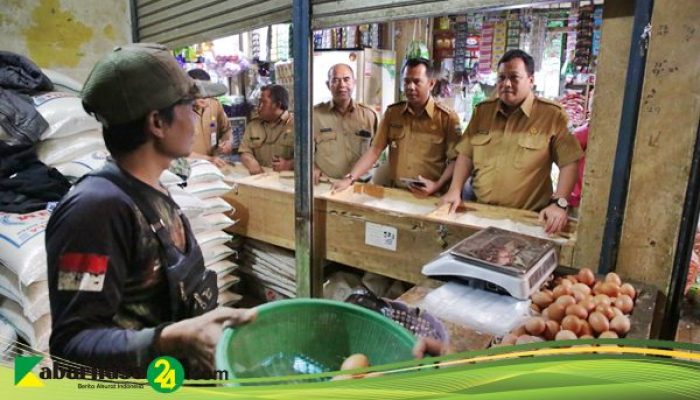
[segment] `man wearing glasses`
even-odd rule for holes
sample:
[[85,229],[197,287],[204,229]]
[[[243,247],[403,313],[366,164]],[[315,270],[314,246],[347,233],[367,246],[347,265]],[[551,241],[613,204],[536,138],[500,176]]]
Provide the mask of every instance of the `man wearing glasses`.
[[368,148],[369,144],[377,129],[377,115],[371,108],[363,104],[354,102],[352,97],[355,85],[355,78],[352,68],[345,64],[337,64],[329,68],[327,86],[332,94],[332,100],[316,105],[313,110],[315,151],[314,184],[318,183],[322,175],[332,178],[339,179],[345,176]]
[[[457,148],[458,155],[450,188],[442,200],[450,205],[453,213],[461,202],[461,191],[466,180],[473,172],[473,187],[478,202],[508,207],[538,211],[547,233],[556,233],[565,228],[567,221],[567,199],[576,181],[577,173],[577,160],[582,157],[583,153],[577,141],[567,130],[568,118],[561,105],[535,96],[532,91],[534,80],[534,59],[522,50],[509,50],[498,62],[498,97],[479,104]],[[560,173],[556,191],[552,191],[551,164],[556,163],[560,169]]]

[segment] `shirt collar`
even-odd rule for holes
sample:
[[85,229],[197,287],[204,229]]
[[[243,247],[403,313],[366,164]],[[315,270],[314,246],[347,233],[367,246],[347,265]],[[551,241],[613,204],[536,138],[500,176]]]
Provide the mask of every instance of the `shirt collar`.
[[[535,98],[534,94],[531,91],[528,95],[518,108],[522,111],[525,116],[529,118],[531,114]],[[503,107],[503,103],[498,99],[498,111],[504,115],[509,115],[505,111]],[[514,112],[518,110],[516,109]]]
[[[348,112],[351,112],[355,110],[355,103],[353,99],[351,99],[348,108]],[[331,99],[329,103],[329,111],[334,111],[336,107],[335,108],[335,104],[332,99]]]
[[[424,109],[424,113],[425,111],[431,120],[435,114],[435,102],[433,97],[429,95],[429,98]],[[413,110],[409,107],[408,102],[406,102],[406,104],[403,110],[403,113],[407,113],[414,114]]]

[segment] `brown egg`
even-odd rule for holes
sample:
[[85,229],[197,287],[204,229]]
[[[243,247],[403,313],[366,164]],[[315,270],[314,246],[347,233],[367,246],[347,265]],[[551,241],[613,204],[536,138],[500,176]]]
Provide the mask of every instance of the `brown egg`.
[[577,317],[573,315],[567,315],[562,321],[561,325],[561,329],[570,331],[577,335],[581,329],[581,325],[582,321]]
[[545,289],[541,291],[541,292],[546,294],[550,296],[553,300],[554,299],[553,295],[553,291],[550,289]]
[[593,299],[596,306],[601,305],[603,305],[610,306],[612,302],[611,303],[610,297],[604,294],[599,294],[593,297]]
[[630,321],[628,317],[624,316],[616,316],[610,323],[610,330],[615,332],[621,337],[625,336],[629,331],[631,327]]
[[582,335],[578,337],[580,338],[578,339],[595,339],[595,337],[591,335]]
[[596,281],[592,287],[592,290],[593,294],[599,294],[598,290],[599,290],[600,285],[604,282],[598,281],[597,282]]
[[615,300],[614,305],[619,309],[625,314],[629,314],[632,310],[634,306],[634,302],[630,296],[623,294],[622,294]]
[[561,280],[558,286],[564,286],[568,288],[570,288],[573,286],[573,282],[568,279],[565,278]]
[[586,298],[579,303],[579,305],[583,307],[588,313],[592,312],[596,308],[596,304],[593,298]]
[[558,322],[562,320],[565,315],[565,306],[561,304],[557,303],[553,303],[545,310],[549,319],[554,320]]
[[597,311],[593,311],[589,316],[588,321],[590,325],[594,332],[598,333],[603,332],[609,330],[609,321],[607,317],[603,314]]
[[565,311],[566,315],[574,315],[581,319],[586,320],[589,314],[586,308],[578,304],[572,304],[567,307]]
[[612,282],[604,282],[604,283],[600,285],[599,289],[598,289],[600,294],[604,294],[610,297],[617,297],[619,294],[620,288],[619,286]]
[[549,320],[546,323],[545,331],[544,331],[543,335],[546,340],[554,340],[555,337],[557,333],[560,329],[560,325],[557,321]]
[[620,293],[623,294],[628,295],[630,298],[635,299],[636,295],[636,291],[634,287],[630,284],[629,283],[625,283],[620,286]]
[[535,336],[527,335],[523,335],[518,337],[515,344],[517,345],[521,344],[525,344],[542,342],[545,341],[541,338]]
[[625,315],[619,308],[612,306],[614,307],[611,307],[614,313],[615,314],[613,318],[617,316],[620,316]]
[[348,356],[343,362],[340,369],[343,370],[349,370],[361,368],[365,368],[370,366],[369,360],[366,355],[358,353]]
[[504,335],[503,339],[501,340],[500,345],[514,345],[518,337],[518,336],[515,335],[511,333],[507,333],[509,334]]
[[575,285],[578,281],[577,276],[573,275],[567,275],[564,277]]
[[574,304],[576,304],[576,301],[574,297],[570,295],[562,295],[555,300],[555,304],[556,303],[560,304],[566,307],[567,306]]
[[582,301],[588,297],[589,295],[582,293],[584,292],[576,291],[572,291],[572,295],[576,301],[578,303]]
[[571,293],[571,287],[569,286],[560,285],[556,287],[555,287],[553,291],[553,297],[556,299],[564,295],[570,295]]
[[577,337],[575,333],[567,330],[561,330],[556,334],[555,339],[556,340],[575,340],[578,338]]
[[542,334],[545,329],[545,320],[540,317],[532,317],[527,320],[525,324],[525,328],[527,332],[531,335],[537,336]]
[[613,331],[605,331],[601,333],[599,333],[601,334],[597,337],[601,339],[609,338],[611,339],[620,337]]
[[532,295],[532,302],[537,305],[542,309],[548,307],[554,300],[553,296],[547,292],[541,291]]
[[618,274],[617,274],[613,272],[609,272],[605,277],[604,281],[607,282],[614,283],[617,287],[621,286],[622,282]]
[[585,294],[590,294],[591,292],[591,288],[585,284],[581,283],[578,283],[573,285],[571,290],[574,292],[581,292]]
[[615,315],[614,311],[612,306],[599,305],[596,307],[596,311],[602,314],[609,320],[611,320]]
[[593,272],[588,268],[583,268],[578,272],[577,277],[579,282],[588,285],[589,287],[593,285],[595,282],[595,276]]
[[530,308],[533,314],[535,315],[539,315],[541,314],[541,310],[539,306],[537,304],[531,303],[530,306]]
[[525,327],[525,325],[522,325],[512,331],[511,334],[515,335],[516,337],[519,336],[523,335],[527,333]]
[[593,333],[594,333],[590,325],[587,321],[583,320],[582,319],[581,327],[578,333],[579,337],[585,336],[589,336],[593,337]]

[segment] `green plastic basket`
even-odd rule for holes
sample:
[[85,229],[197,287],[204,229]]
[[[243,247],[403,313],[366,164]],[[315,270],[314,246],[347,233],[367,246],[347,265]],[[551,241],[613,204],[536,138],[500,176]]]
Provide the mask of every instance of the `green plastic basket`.
[[216,349],[216,369],[229,371],[229,379],[274,377],[328,372],[339,370],[342,363],[349,355],[357,353],[365,354],[373,366],[410,360],[416,339],[409,331],[393,321],[375,312],[350,304],[335,301],[316,299],[293,299],[273,302],[257,307],[258,316],[254,322],[240,327],[225,329]]

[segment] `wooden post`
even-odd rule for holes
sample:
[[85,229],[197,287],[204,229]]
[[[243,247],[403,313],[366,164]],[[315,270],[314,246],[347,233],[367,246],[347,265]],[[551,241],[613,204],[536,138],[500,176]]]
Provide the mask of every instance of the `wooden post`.
[[630,179],[628,199],[617,263],[617,271],[626,277],[655,285],[663,292],[667,292],[679,229],[683,204],[700,116],[700,9],[696,0],[655,0],[652,18],[652,30],[639,115],[636,141]]
[[630,47],[634,12],[634,0],[622,0],[604,4],[601,46],[596,81],[586,158],[581,206],[576,245],[574,252],[574,266],[578,268],[587,267],[597,271],[606,217],[612,177],[612,172],[617,143]]

